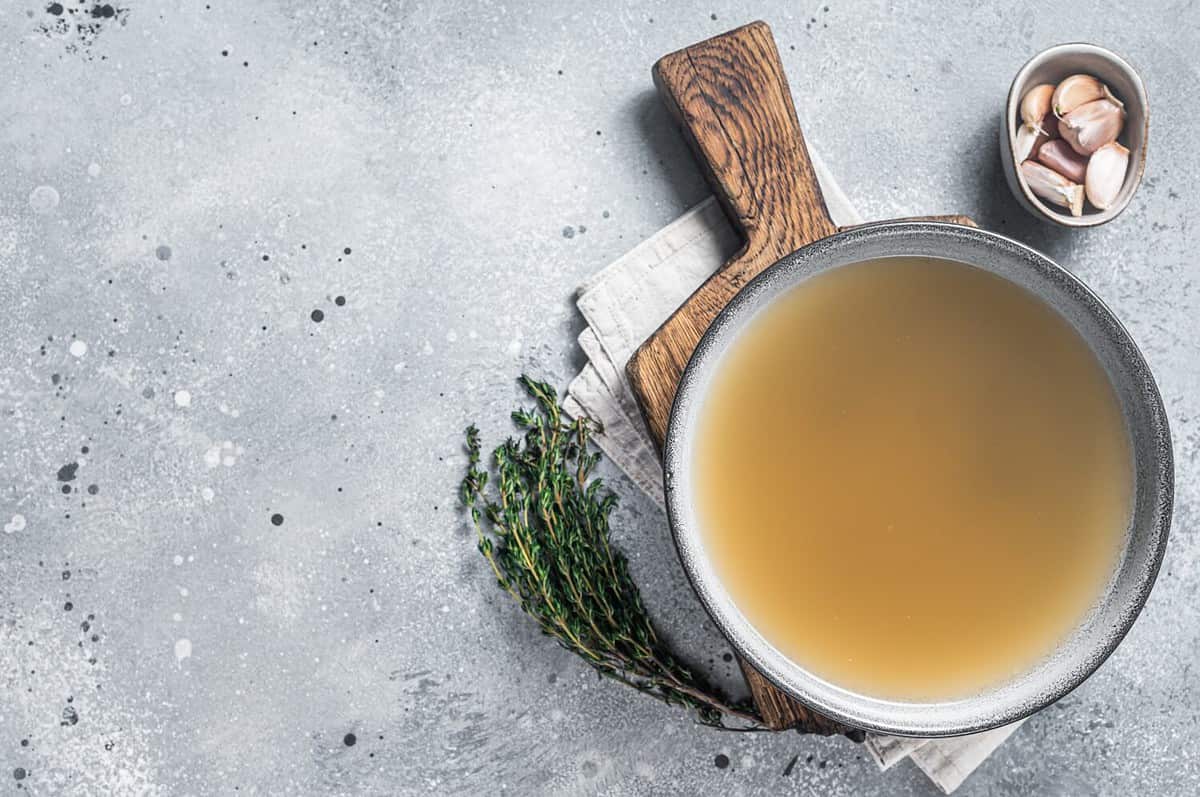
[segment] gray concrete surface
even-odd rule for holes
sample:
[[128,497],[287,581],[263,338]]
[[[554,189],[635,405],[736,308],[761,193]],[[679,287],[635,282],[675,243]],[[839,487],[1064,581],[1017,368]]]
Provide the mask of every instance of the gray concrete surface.
[[[962,794],[1186,794],[1200,789],[1200,691],[1193,663],[1200,641],[1197,460],[1200,455],[1200,293],[1195,248],[1200,12],[1188,3],[1097,4],[1068,11],[1037,3],[668,3],[268,2],[123,0],[112,7],[9,0],[0,14],[0,623],[0,790],[28,794],[274,794],[278,793],[931,794],[932,787],[908,764],[882,776],[849,741],[720,733],[593,674],[541,636],[492,585],[454,506],[462,427],[476,419],[491,443],[503,434],[522,370],[562,385],[580,364],[571,292],[579,282],[703,197],[707,190],[652,92],[648,69],[658,55],[760,16],[774,25],[806,131],[868,217],[961,211],[1047,251],[1089,282],[1128,324],[1159,378],[1174,429],[1179,482],[1173,541],[1153,598],[1125,644],[1092,680],[1029,723],[970,779]],[[1147,180],[1127,214],[1102,230],[1060,233],[1017,209],[999,174],[994,125],[1011,75],[1036,49],[1072,38],[1096,41],[1127,55],[1144,73],[1154,108]],[[685,586],[659,512],[610,471],[623,502],[616,524],[653,611],[681,647],[726,679],[725,650]]]

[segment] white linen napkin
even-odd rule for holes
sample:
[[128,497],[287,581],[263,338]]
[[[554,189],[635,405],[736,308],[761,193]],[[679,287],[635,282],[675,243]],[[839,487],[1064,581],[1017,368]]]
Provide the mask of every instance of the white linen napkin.
[[[602,423],[604,431],[594,439],[606,455],[662,507],[664,500],[661,464],[626,377],[624,367],[635,350],[704,281],[736,251],[739,239],[714,197],[708,198],[595,275],[579,288],[576,300],[587,326],[577,339],[589,361],[569,386],[563,406],[574,417],[588,417]],[[865,744],[882,771],[909,757],[945,794],[953,791],[1019,726],[1019,722],[992,731],[949,739],[931,740],[869,735]],[[815,152],[810,155],[831,216],[839,227],[863,222]]]

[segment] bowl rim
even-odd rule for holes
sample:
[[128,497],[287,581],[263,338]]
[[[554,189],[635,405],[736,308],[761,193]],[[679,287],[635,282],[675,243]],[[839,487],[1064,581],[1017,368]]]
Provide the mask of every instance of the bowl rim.
[[[1098,226],[1112,220],[1129,205],[1143,178],[1148,147],[1150,110],[1148,96],[1141,76],[1128,60],[1108,49],[1092,43],[1078,41],[1057,44],[1040,51],[1027,60],[1014,76],[1008,91],[1002,123],[1002,128],[1011,165],[1006,164],[1029,209],[1037,211],[1037,215],[1062,226],[1080,228]],[[1131,163],[1135,165],[1132,174],[1126,177],[1126,183],[1132,186],[1118,203],[1106,210],[1084,214],[1078,217],[1054,209],[1033,192],[1022,174],[1015,156],[1018,109],[1030,74],[1045,63],[1063,54],[1080,52],[1101,57],[1126,74],[1135,90],[1134,96],[1122,98],[1127,106],[1135,102],[1142,112],[1143,122],[1142,141],[1138,152],[1131,154]]]
[[[664,493],[672,539],[687,577],[710,618],[739,655],[778,688],[814,710],[845,725],[883,734],[928,738],[955,736],[991,730],[1024,718],[1067,695],[1095,672],[1126,636],[1147,601],[1164,557],[1173,513],[1174,463],[1168,420],[1159,390],[1135,341],[1109,308],[1079,279],[1045,255],[1004,235],[946,222],[898,221],[863,225],[837,233],[793,252],[751,280],[716,317],[697,345],[678,383],[663,448]],[[802,270],[807,262],[837,256],[839,249],[874,239],[902,242],[912,236],[936,241],[947,236],[981,247],[999,249],[998,257],[1016,257],[1079,298],[1085,312],[1115,337],[1128,360],[1134,392],[1147,411],[1154,452],[1148,489],[1152,502],[1152,522],[1146,524],[1149,537],[1143,569],[1134,572],[1122,601],[1105,595],[1101,605],[1111,604],[1116,615],[1109,627],[1093,629],[1089,640],[1063,662],[1064,673],[1047,668],[1038,681],[1038,667],[1004,684],[1005,689],[1020,684],[1022,678],[1031,680],[1030,695],[1017,691],[970,716],[953,707],[974,701],[988,703],[990,691],[964,699],[926,702],[890,700],[863,695],[822,679],[774,648],[736,608],[698,544],[701,532],[680,486],[689,478],[688,414],[704,400],[703,370],[712,371],[725,348],[756,314],[755,302],[766,296],[766,305],[804,279],[803,273],[780,288],[770,284],[777,274]],[[1134,546],[1130,532],[1115,579],[1122,572]],[[943,709],[949,716],[931,721],[927,713]],[[1091,621],[1085,616],[1063,647]],[[844,265],[874,257],[868,256],[845,261]],[[1065,656],[1060,648],[1050,658]]]

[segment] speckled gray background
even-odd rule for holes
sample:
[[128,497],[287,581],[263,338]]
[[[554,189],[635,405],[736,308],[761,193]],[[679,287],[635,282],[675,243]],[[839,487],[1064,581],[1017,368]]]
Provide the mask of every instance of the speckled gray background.
[[[1094,286],[1128,324],[1159,378],[1175,436],[1179,488],[1173,539],[1154,596],[1124,646],[1085,686],[1031,721],[963,787],[962,794],[1193,794],[1200,785],[1200,693],[1193,661],[1200,642],[1197,461],[1200,456],[1200,291],[1195,248],[1200,12],[1185,3],[1099,4],[1073,14],[1038,3],[714,3],[604,4],[424,2],[121,2],[112,7],[10,0],[0,15],[0,523],[0,791],[29,794],[459,792],[662,794],[931,794],[932,786],[909,764],[883,776],[850,741],[705,731],[683,714],[596,677],[534,630],[493,586],[454,507],[462,427],[477,419],[490,443],[506,432],[517,373],[528,370],[562,386],[581,364],[571,292],[578,283],[708,193],[652,91],[648,68],[658,55],[759,16],[773,24],[807,133],[868,218],[959,211],[1046,250]],[[1070,38],[1094,40],[1127,55],[1143,71],[1154,107],[1147,179],[1127,214],[1101,230],[1059,233],[1017,210],[998,171],[995,124],[1011,74],[1037,49]],[[680,646],[727,678],[726,651],[686,587],[659,512],[617,473],[608,473],[625,500],[615,522],[653,610]]]

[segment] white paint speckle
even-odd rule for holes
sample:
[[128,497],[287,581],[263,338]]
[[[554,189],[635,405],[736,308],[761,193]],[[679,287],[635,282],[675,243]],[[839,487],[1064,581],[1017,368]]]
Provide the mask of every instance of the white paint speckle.
[[236,445],[232,440],[225,440],[220,444],[219,448],[214,446],[206,455],[206,463],[210,463],[209,466],[215,468],[218,463],[228,467],[232,467],[237,463],[237,458],[244,454],[244,447],[240,445]]
[[173,557],[173,561],[174,565],[179,566],[183,564],[184,560],[182,556],[177,554]]
[[451,330],[446,334],[446,340],[451,343],[456,342],[458,339],[457,331]]
[[94,178],[99,176],[102,172],[102,167],[97,163],[93,162],[88,165],[87,170],[88,175]]
[[181,663],[185,659],[191,657],[192,653],[192,644],[190,640],[186,638],[181,638],[176,641],[174,645],[174,651],[177,661]]
[[36,213],[43,214],[51,213],[60,203],[60,196],[58,192],[54,187],[47,185],[40,185],[33,189],[28,198],[29,205]]
[[120,104],[123,106],[127,106],[131,105],[133,100],[130,94],[127,93],[122,95],[119,99]]
[[172,620],[175,622],[182,622],[183,618],[181,613],[175,612],[172,616]]
[[81,358],[86,355],[88,348],[88,344],[81,340],[74,340],[69,347],[69,353],[77,358]]
[[213,489],[209,487],[204,487],[201,491],[201,496],[205,502],[210,502],[215,498],[215,493]]
[[405,370],[406,366],[406,362],[396,362],[393,367],[394,372],[399,373]]
[[189,391],[184,389],[174,392],[174,401],[177,406],[182,407],[190,407],[192,398]]
[[5,533],[10,534],[24,530],[27,526],[25,515],[17,513],[12,516],[10,522],[6,523],[3,528]]
[[190,593],[189,592],[188,588],[184,587],[178,587],[178,591],[181,597],[188,597]]
[[221,463],[221,448],[219,444],[215,444],[207,449],[204,456],[204,460],[207,467],[211,469],[218,467]]

